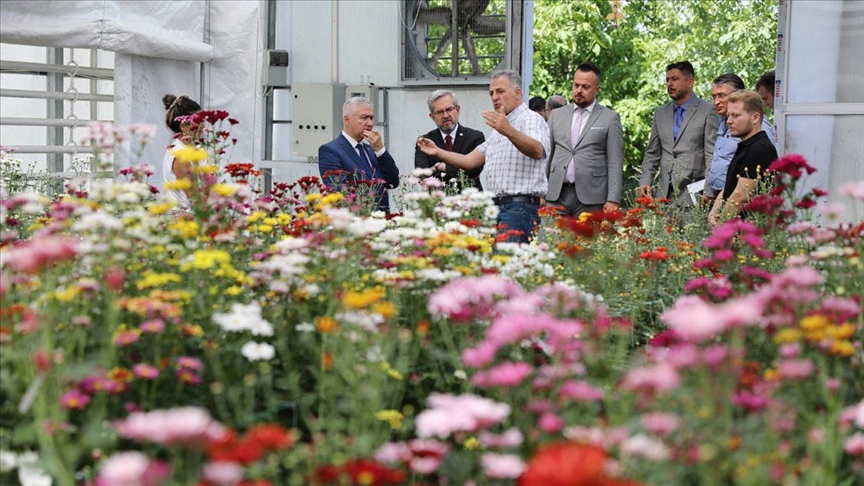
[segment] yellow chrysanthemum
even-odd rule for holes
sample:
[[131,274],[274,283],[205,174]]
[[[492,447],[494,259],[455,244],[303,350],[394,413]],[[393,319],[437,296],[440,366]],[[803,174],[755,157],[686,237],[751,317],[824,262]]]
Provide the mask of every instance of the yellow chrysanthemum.
[[833,342],[829,350],[832,355],[844,357],[848,357],[853,355],[855,351],[855,348],[851,341],[845,340],[840,340]]
[[465,450],[474,450],[478,448],[480,444],[479,440],[475,437],[470,437],[463,442],[463,446]]
[[211,164],[204,164],[193,167],[193,172],[199,174],[215,174],[219,172],[219,166]]
[[337,192],[333,192],[328,194],[321,199],[321,204],[329,206],[338,202],[344,199],[343,194]]
[[778,344],[783,344],[787,343],[796,342],[801,338],[802,334],[800,330],[792,328],[783,328],[776,333],[774,337],[774,342]]
[[845,340],[849,339],[855,335],[856,331],[856,325],[850,322],[846,322],[835,326],[829,326],[826,330],[827,334],[831,337],[836,339]]
[[392,429],[397,429],[401,428],[404,419],[404,415],[400,412],[396,410],[382,410],[375,413],[375,417],[377,420],[384,421],[388,422]]
[[200,162],[208,159],[208,154],[206,150],[187,146],[185,147],[171,150],[172,155],[173,155],[178,162],[190,163]]
[[255,211],[246,218],[248,223],[254,223],[265,218],[266,217],[266,213],[262,211]]
[[221,250],[210,250],[200,249],[202,250],[197,250],[193,253],[191,262],[181,265],[181,271],[187,271],[193,269],[203,270],[212,268],[219,264],[230,264],[231,258],[228,252]]
[[372,305],[372,311],[379,314],[386,320],[392,318],[396,313],[396,309],[393,303],[389,302],[380,302]]
[[238,188],[236,185],[220,183],[218,183],[212,186],[212,191],[223,197],[230,197],[234,195],[238,192]]
[[199,226],[196,221],[188,220],[178,220],[169,224],[169,229],[177,233],[182,239],[190,239],[196,237],[199,232]]
[[169,283],[178,283],[182,281],[181,277],[179,275],[172,273],[166,273],[146,272],[143,278],[136,283],[136,286],[139,290],[152,287],[162,287]]
[[54,291],[54,296],[58,301],[63,302],[71,302],[75,300],[80,295],[81,291],[79,287],[75,286],[69,286],[71,287],[63,288],[61,287]]
[[148,212],[153,215],[157,215],[164,214],[171,210],[175,205],[174,203],[170,202],[165,202],[163,203],[155,203],[148,206]]
[[827,326],[831,323],[829,319],[825,316],[820,314],[816,314],[812,315],[806,316],[800,320],[800,327],[806,331],[814,331],[822,329]]
[[319,193],[310,193],[305,196],[307,202],[312,203],[316,202],[322,198],[322,195]]
[[163,188],[167,190],[186,190],[191,189],[193,185],[191,180],[186,178],[183,178],[172,181],[164,182]]
[[338,322],[333,317],[327,316],[321,316],[316,319],[316,327],[322,334],[326,334],[335,331],[338,327]]
[[342,301],[344,306],[350,309],[364,309],[380,301],[386,295],[382,289],[374,288],[359,292],[349,291],[344,294]]
[[273,231],[273,225],[262,224],[257,226],[258,231],[262,232],[263,233],[269,233]]

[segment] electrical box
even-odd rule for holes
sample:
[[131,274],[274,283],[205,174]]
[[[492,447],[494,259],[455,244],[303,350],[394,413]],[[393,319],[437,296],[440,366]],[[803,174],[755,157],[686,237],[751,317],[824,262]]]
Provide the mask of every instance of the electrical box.
[[378,101],[378,87],[373,84],[366,85],[346,85],[345,92],[346,100],[354,97],[361,96],[369,100],[372,104],[376,117],[376,122],[378,122],[378,114],[379,110]]
[[288,77],[289,55],[287,51],[281,50],[274,50],[270,49],[265,52],[264,60],[264,64],[262,72],[262,81],[264,86],[280,87],[284,87],[288,86]]
[[319,147],[340,135],[342,131],[342,106],[345,101],[345,84],[294,83],[291,88],[292,137],[291,152],[293,156],[306,157],[317,156]]

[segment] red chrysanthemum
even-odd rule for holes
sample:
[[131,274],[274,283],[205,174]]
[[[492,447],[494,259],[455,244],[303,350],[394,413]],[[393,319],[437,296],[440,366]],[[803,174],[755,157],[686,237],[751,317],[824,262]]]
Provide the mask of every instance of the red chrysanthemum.
[[611,477],[606,474],[605,467],[608,457],[606,451],[597,446],[572,442],[560,442],[547,445],[540,449],[528,463],[527,468],[518,481],[519,486],[636,486],[640,483]]

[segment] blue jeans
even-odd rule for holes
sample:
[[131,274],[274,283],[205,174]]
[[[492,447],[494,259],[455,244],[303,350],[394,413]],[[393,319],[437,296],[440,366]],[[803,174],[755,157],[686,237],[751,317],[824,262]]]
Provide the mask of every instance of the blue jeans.
[[[540,222],[538,211],[540,205],[523,202],[509,202],[509,203],[498,205],[499,213],[497,217],[499,241],[503,241],[521,243],[527,243],[533,238],[536,229]],[[518,234],[512,233],[507,232],[518,232]]]

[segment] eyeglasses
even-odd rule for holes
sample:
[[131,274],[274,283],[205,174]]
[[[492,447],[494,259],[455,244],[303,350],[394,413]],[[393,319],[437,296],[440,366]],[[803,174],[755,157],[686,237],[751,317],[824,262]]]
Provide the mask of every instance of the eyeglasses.
[[452,106],[444,110],[440,110],[433,112],[432,113],[433,116],[439,117],[443,116],[446,112],[447,115],[451,115],[459,108],[456,106]]

